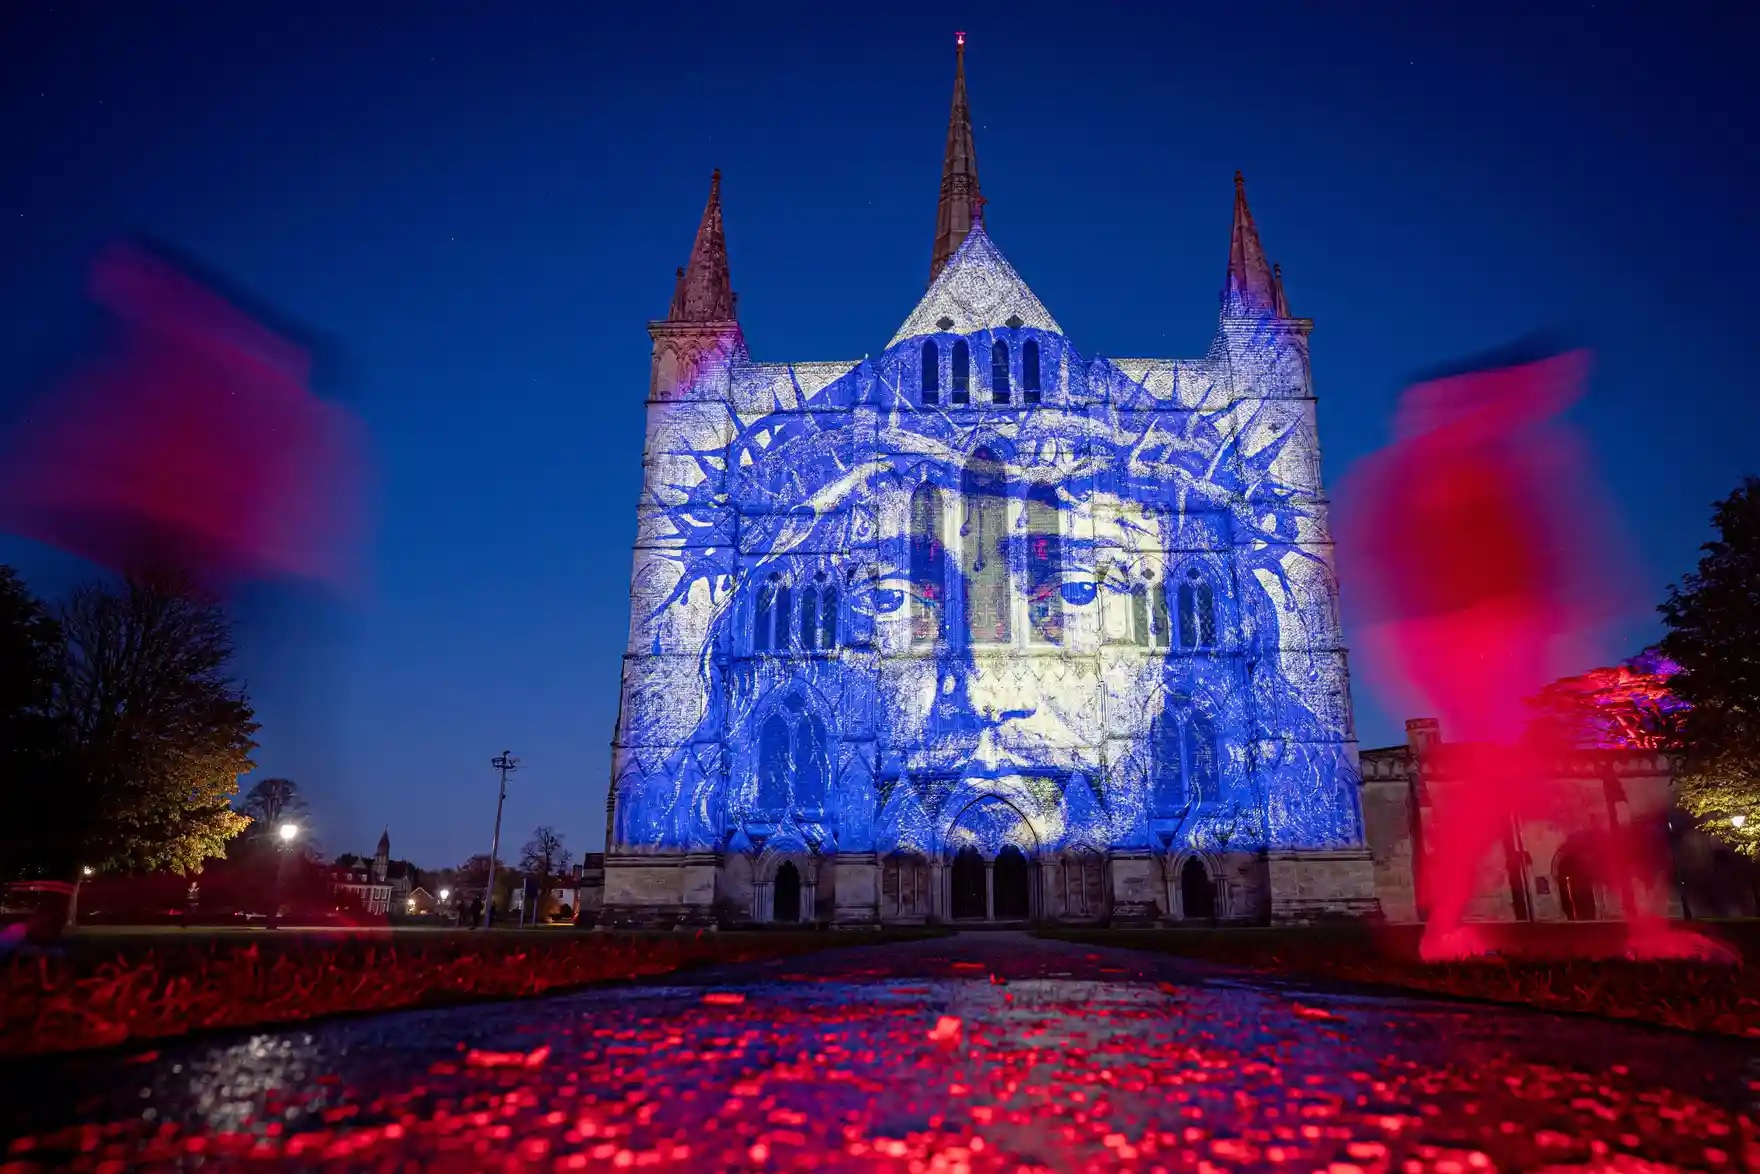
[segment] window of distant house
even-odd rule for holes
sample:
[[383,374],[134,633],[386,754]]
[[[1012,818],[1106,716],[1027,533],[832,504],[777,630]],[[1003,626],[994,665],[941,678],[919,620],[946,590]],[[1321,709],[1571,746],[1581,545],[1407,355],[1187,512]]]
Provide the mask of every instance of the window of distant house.
[[1005,404],[1010,401],[1010,375],[1009,366],[1010,360],[1009,349],[1005,341],[998,340],[992,345],[991,368],[992,398],[994,403]]
[[955,342],[952,353],[952,390],[951,397],[953,404],[969,404],[970,364],[969,347],[963,339]]
[[1024,402],[1031,404],[1040,402],[1041,394],[1039,346],[1036,341],[1029,339],[1024,344],[1022,354],[1022,382]]
[[925,340],[921,353],[921,402],[926,405],[939,404],[939,352],[937,344],[932,340]]

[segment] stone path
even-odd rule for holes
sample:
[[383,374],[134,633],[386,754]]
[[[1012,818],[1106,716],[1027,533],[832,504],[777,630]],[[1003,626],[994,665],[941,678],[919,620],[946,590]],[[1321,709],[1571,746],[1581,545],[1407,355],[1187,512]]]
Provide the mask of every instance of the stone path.
[[701,972],[669,983],[474,1008],[403,1013],[168,1046],[153,1052],[1,1068],[0,1132],[17,1139],[0,1151],[15,1162],[87,1169],[106,1163],[229,1164],[242,1157],[308,1167],[450,1170],[583,1169],[1215,1170],[1448,1171],[1569,1169],[1760,1168],[1760,1045],[1567,1017],[1326,990],[1236,975],[1179,959],[988,932],[935,941],[834,950],[807,958]]

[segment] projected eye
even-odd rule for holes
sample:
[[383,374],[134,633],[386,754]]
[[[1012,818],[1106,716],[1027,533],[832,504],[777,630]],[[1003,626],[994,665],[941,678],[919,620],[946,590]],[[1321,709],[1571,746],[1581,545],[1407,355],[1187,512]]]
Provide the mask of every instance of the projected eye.
[[1065,603],[1074,607],[1086,606],[1094,601],[1097,589],[1094,580],[1067,580],[1062,586],[1062,596]]
[[904,604],[905,594],[902,590],[885,588],[875,589],[872,595],[874,611],[879,614],[886,614],[896,611]]

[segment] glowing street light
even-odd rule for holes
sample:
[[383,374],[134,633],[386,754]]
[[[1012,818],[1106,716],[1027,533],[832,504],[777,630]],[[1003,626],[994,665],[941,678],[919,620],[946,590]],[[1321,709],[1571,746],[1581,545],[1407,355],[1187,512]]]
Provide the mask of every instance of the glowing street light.
[[266,924],[266,928],[276,930],[279,926],[284,878],[286,867],[287,851],[299,834],[300,828],[296,823],[289,821],[279,825],[277,832],[280,843],[277,854],[273,902],[273,906]]
[[292,822],[285,822],[278,828],[278,834],[283,843],[291,843],[299,834],[299,826]]
[[1731,817],[1731,825],[1738,830],[1742,828],[1746,822],[1746,815],[1738,814]]
[[451,894],[449,888],[442,888],[439,893],[439,897],[442,902],[449,900]]
[[81,868],[83,877],[89,877],[94,875],[94,869],[90,866],[85,866]]

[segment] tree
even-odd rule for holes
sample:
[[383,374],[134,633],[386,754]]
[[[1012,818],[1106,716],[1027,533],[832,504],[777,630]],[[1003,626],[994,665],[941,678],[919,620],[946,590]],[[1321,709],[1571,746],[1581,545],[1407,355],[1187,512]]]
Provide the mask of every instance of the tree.
[[0,564],[0,878],[40,872],[40,832],[58,812],[60,796],[54,770],[61,739],[53,714],[55,687],[64,653],[61,631],[47,608],[30,593],[13,569]]
[[1680,666],[1668,684],[1689,707],[1682,720],[1678,738],[1684,764],[1677,784],[1679,803],[1748,856],[1760,855],[1760,842],[1753,833],[1760,824],[1760,653],[1760,506],[1760,478],[1750,477],[1713,508],[1713,522],[1718,538],[1703,545],[1698,567],[1669,589],[1668,598],[1660,607],[1667,629],[1659,649]]
[[254,837],[273,833],[283,821],[303,814],[306,809],[305,800],[292,780],[281,778],[267,778],[256,782],[246,795],[241,808],[242,813],[250,817],[253,823],[246,834]]
[[548,917],[552,882],[562,872],[566,870],[572,855],[563,843],[563,837],[549,825],[541,825],[534,829],[533,836],[522,848],[521,869],[537,879],[539,892],[536,916],[541,920]]
[[94,583],[75,590],[60,610],[65,652],[52,711],[67,736],[66,802],[54,832],[64,868],[198,871],[204,859],[224,855],[227,842],[250,822],[231,807],[240,775],[250,770],[257,723],[245,692],[227,676],[233,653],[230,625],[221,608],[175,580],[131,578],[115,589]]
[[1592,669],[1585,673],[1551,682],[1527,702],[1533,714],[1529,734],[1532,738],[1576,749],[1658,749],[1675,745],[1688,707],[1670,688],[1670,680],[1681,668],[1654,648],[1615,666]]

